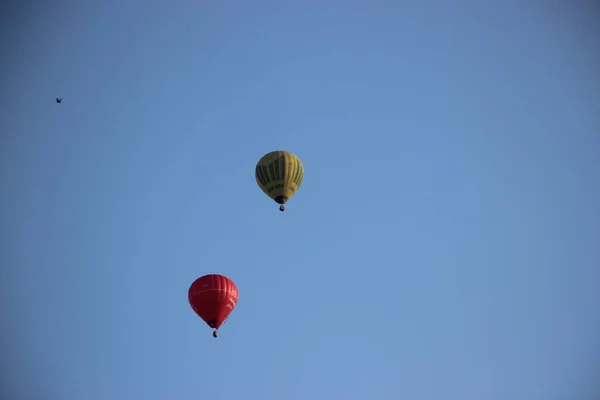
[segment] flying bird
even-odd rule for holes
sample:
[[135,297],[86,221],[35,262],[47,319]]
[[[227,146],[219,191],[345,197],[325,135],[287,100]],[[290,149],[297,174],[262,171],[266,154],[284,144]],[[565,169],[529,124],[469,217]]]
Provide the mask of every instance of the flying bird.
[[64,99],[60,98],[57,97],[56,100],[57,103],[62,103],[62,100]]

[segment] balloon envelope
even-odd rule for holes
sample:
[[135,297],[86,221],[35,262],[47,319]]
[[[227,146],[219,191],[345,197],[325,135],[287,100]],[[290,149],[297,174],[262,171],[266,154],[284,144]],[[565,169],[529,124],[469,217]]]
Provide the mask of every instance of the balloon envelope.
[[235,307],[238,299],[238,291],[234,282],[226,276],[215,274],[210,274],[201,277],[192,283],[189,289],[188,296],[190,305],[197,315],[205,321],[211,328],[218,329]]
[[258,162],[256,166],[255,173],[256,182],[263,192],[276,202],[283,205],[294,195],[301,185],[304,177],[304,169],[302,164],[298,157],[289,152],[280,150],[271,152],[263,156]]

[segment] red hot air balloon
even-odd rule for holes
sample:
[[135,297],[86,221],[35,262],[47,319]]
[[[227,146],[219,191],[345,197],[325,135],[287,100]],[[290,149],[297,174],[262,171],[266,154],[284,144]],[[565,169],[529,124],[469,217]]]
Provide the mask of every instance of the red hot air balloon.
[[217,338],[217,331],[222,324],[228,317],[235,307],[238,299],[238,291],[234,282],[226,276],[215,274],[210,274],[201,277],[192,283],[189,289],[188,296],[190,305],[197,315],[205,321],[211,328],[215,329],[213,333],[213,337]]

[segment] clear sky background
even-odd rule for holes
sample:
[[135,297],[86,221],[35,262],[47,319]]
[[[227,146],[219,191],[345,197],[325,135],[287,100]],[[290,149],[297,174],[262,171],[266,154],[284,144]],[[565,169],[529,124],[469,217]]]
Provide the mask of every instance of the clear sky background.
[[[21,3],[5,10],[1,30],[2,74],[0,179],[2,398],[30,400],[345,399],[476,400],[575,400],[600,398],[600,111],[600,29],[597,9],[578,1],[562,7],[553,2],[353,1],[72,1]],[[187,303],[187,288],[199,275],[222,273],[236,281],[241,298],[217,340]],[[255,185],[254,166],[262,155],[278,148],[296,153],[305,165],[305,182],[284,213]]]

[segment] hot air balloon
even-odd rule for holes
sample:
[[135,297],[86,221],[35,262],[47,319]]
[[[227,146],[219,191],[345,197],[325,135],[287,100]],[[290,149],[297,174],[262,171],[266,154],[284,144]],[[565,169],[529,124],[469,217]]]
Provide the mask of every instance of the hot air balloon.
[[209,327],[214,328],[213,337],[218,337],[217,331],[222,324],[228,317],[235,307],[238,299],[238,291],[234,282],[226,276],[215,274],[210,274],[201,277],[194,281],[189,289],[188,296],[190,305],[197,315],[205,321]]
[[294,195],[301,185],[304,177],[304,168],[299,158],[290,152],[280,150],[271,152],[265,155],[258,161],[255,171],[255,176],[257,183],[261,190],[277,203],[280,204],[280,211],[285,211],[285,203]]

